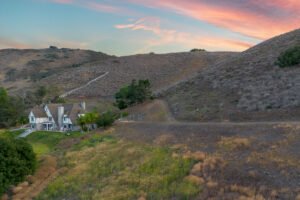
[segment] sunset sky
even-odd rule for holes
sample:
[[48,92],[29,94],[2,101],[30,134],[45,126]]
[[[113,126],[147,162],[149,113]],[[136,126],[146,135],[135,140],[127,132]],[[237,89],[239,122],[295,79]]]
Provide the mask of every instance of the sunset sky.
[[116,55],[124,55],[153,52],[160,53],[187,51],[193,48],[202,48],[212,51],[242,51],[264,40],[279,34],[300,28],[300,0],[0,0],[0,49],[7,48],[45,48],[51,45],[70,48],[90,49]]

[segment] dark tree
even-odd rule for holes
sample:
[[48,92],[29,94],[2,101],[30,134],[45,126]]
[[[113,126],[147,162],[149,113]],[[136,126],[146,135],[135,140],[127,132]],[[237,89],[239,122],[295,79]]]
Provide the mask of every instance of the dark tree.
[[141,103],[150,98],[151,98],[152,94],[151,89],[150,91],[151,85],[149,80],[140,80],[137,82],[136,80],[132,80],[131,84],[122,88],[115,94],[116,104],[117,105],[119,109],[124,109],[128,107],[137,103]]
[[4,128],[18,124],[19,122],[24,116],[25,107],[23,102],[21,98],[17,97],[9,96],[6,91],[5,89],[0,87],[0,128]]
[[30,144],[28,144],[25,140],[0,137],[0,147],[1,145],[0,152],[0,196],[5,192],[10,185],[14,185],[18,183],[23,181],[26,175],[33,174],[36,168],[36,157]]

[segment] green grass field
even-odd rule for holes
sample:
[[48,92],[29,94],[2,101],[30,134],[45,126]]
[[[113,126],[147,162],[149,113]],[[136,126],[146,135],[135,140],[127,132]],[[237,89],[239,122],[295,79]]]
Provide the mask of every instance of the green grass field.
[[83,135],[79,132],[73,132],[68,135],[64,133],[58,132],[41,131],[37,131],[32,133],[24,139],[27,141],[32,145],[35,153],[39,156],[49,153],[52,151],[54,151],[59,143],[61,141],[68,138],[73,138],[82,136]]
[[185,159],[181,157],[172,157],[173,150],[166,148],[138,144],[120,140],[109,134],[96,134],[86,139],[75,145],[72,151],[67,152],[63,158],[66,162],[65,167],[68,168],[67,172],[60,175],[57,179],[50,183],[46,189],[41,193],[37,199],[41,200],[46,199],[120,199],[137,199],[140,197],[144,197],[148,199],[170,199],[174,197],[178,199],[189,199],[199,193],[201,189],[200,186],[185,179],[194,163],[192,159]]

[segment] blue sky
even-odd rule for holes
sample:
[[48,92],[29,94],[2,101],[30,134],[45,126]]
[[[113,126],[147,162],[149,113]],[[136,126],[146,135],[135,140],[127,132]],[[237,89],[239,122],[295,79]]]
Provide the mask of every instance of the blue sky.
[[242,51],[268,38],[297,28],[300,20],[300,3],[293,0],[275,0],[271,2],[266,0],[250,0],[246,2],[241,0],[225,0],[221,1],[213,0],[167,0],[161,1],[149,0],[47,0],[0,0],[0,48],[45,48],[51,45],[70,48],[90,49],[116,55],[126,55],[153,52],[159,53],[187,51],[193,48],[202,48],[212,51]]

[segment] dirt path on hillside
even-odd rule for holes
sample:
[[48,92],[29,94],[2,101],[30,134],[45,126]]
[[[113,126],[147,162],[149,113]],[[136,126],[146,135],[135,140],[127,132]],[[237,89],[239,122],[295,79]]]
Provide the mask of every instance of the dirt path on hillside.
[[75,92],[84,88],[87,87],[94,82],[95,82],[100,79],[104,77],[109,74],[109,72],[105,72],[105,73],[91,80],[87,83],[82,86],[79,87],[71,90],[67,92],[66,92],[58,97],[63,98],[64,98],[74,93]]

